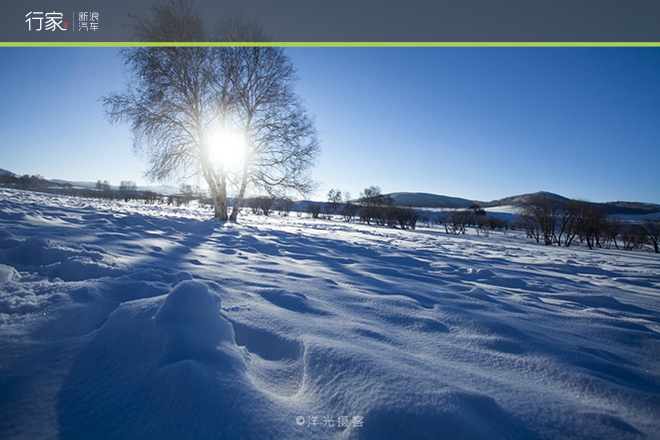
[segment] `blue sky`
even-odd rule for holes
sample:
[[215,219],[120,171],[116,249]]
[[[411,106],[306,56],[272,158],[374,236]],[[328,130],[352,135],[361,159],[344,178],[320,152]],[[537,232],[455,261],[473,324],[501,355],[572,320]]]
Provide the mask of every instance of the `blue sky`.
[[[331,187],[350,192],[355,198],[364,187],[378,184],[384,192],[417,191],[483,200],[542,190],[593,201],[627,200],[660,203],[660,48],[475,48],[286,48],[301,77],[297,89],[317,123],[323,150],[313,174],[321,186],[314,198],[321,200]],[[123,63],[114,48],[0,48],[0,167],[21,174],[41,174],[47,178],[90,181],[107,180],[116,185],[123,179],[148,184],[142,176],[146,163],[132,153],[130,133],[125,125],[112,126],[104,119],[100,96],[124,88]]]

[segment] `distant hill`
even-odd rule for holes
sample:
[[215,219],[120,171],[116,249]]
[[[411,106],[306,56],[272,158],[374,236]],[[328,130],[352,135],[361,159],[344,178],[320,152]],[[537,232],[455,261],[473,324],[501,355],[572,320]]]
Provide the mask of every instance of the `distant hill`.
[[419,208],[425,207],[430,208],[456,208],[460,209],[469,207],[475,202],[467,199],[433,194],[413,192],[397,192],[385,195],[392,197],[397,205],[414,207]]
[[[615,201],[617,202],[594,203],[603,209],[608,215],[643,215],[660,213],[660,205],[647,203],[635,202],[629,202]],[[519,206],[529,201],[533,197],[540,195],[552,198],[562,203],[571,200],[563,196],[548,192],[541,191],[541,192],[532,193],[513,196],[488,202],[480,203],[481,206],[485,208],[501,206]]]
[[535,193],[531,193],[512,196],[488,202],[483,202],[479,203],[483,208],[502,206],[519,206],[524,204],[530,201],[534,197],[541,195],[555,200],[559,202],[565,202],[569,200],[568,198],[553,193],[542,191],[540,191]]
[[[475,203],[484,208],[491,208],[503,206],[520,206],[528,202],[534,197],[540,195],[554,199],[558,202],[563,203],[571,199],[560,195],[544,191],[533,193],[521,194],[487,202],[477,201],[460,198],[427,193],[409,192],[401,192],[386,194],[392,197],[397,205],[410,206],[417,208],[437,208],[464,209]],[[615,201],[617,202],[597,203],[595,204],[603,209],[608,215],[644,215],[660,213],[660,205],[648,203]]]
[[627,202],[617,201],[615,202],[610,202],[597,204],[600,206],[610,215],[640,215],[660,213],[660,205],[647,203],[633,202]]

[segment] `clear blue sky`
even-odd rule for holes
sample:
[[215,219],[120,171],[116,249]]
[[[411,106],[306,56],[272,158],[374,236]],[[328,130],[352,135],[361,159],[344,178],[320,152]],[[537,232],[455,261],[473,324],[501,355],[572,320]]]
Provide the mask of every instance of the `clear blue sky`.
[[[298,91],[315,119],[323,149],[313,176],[322,184],[314,197],[322,201],[330,187],[348,191],[356,198],[366,186],[379,185],[384,192],[417,191],[483,200],[542,190],[593,201],[627,200],[660,203],[660,48],[286,48],[299,73]],[[130,135],[127,126],[112,126],[104,119],[100,96],[124,88],[123,64],[114,48],[0,48],[0,167],[21,174],[41,174],[47,178],[90,181],[107,180],[116,185],[123,179],[148,184],[142,176],[146,163],[132,154]]]

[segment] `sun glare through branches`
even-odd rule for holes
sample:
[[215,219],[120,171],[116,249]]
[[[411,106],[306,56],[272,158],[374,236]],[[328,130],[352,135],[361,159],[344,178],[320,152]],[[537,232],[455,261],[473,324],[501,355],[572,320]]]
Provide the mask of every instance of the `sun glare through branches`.
[[243,166],[247,149],[245,139],[243,134],[229,129],[219,129],[209,134],[209,153],[212,163],[216,166],[221,166],[227,171],[237,171]]

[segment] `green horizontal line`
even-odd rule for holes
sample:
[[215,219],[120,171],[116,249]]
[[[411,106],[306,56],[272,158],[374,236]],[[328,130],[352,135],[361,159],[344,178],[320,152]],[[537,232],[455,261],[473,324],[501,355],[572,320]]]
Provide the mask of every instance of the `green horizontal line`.
[[660,47],[660,42],[0,42],[0,47]]

